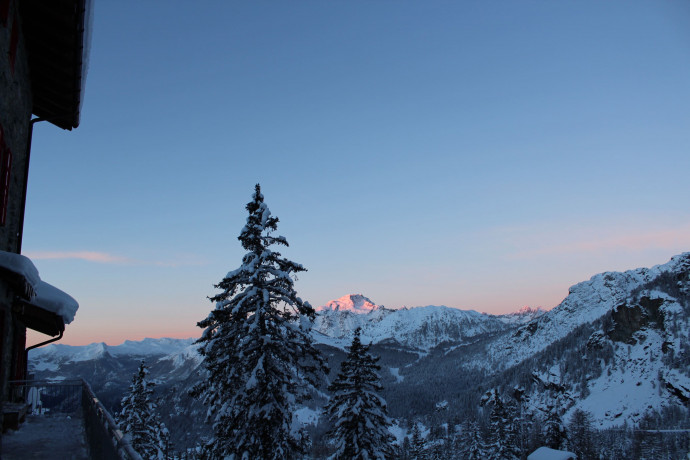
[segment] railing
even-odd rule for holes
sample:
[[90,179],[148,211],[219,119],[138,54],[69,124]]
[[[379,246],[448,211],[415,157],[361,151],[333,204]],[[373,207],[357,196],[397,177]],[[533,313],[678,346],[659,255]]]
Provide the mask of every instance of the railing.
[[10,381],[10,394],[9,401],[13,403],[25,403],[28,407],[28,414],[45,415],[50,414],[73,415],[79,415],[82,407],[81,401],[82,385],[82,380],[63,380],[59,381],[31,380],[27,381]]
[[30,414],[43,415],[61,414],[82,416],[91,458],[107,460],[142,460],[141,456],[135,451],[123,435],[114,419],[98,399],[86,381],[80,380],[45,381],[37,381],[31,380],[10,382],[10,401],[26,403]]

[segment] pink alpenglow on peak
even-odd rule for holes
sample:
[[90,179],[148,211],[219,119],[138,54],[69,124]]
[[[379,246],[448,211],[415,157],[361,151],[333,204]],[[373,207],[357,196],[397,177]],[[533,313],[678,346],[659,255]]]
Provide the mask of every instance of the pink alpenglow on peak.
[[521,315],[528,314],[533,314],[541,312],[545,312],[545,310],[541,307],[536,307],[534,308],[526,305],[514,312],[514,314],[523,314]]
[[360,314],[367,314],[376,310],[382,309],[384,307],[375,304],[368,298],[360,294],[351,294],[342,297],[336,300],[329,301],[326,305],[318,307],[314,310],[319,311],[347,311]]

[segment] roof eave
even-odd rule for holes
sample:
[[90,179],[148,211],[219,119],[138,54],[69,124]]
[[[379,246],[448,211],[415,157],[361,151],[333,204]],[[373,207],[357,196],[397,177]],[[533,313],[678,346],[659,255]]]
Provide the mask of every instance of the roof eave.
[[79,127],[84,84],[87,67],[91,8],[91,0],[22,0],[21,6],[24,34],[27,50],[33,101],[32,111],[37,117],[42,118],[63,129],[70,130]]

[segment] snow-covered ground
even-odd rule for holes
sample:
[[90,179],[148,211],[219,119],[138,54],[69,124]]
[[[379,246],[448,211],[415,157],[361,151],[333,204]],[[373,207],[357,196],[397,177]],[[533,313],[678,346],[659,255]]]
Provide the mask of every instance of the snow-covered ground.
[[589,396],[577,402],[570,412],[577,408],[591,413],[601,429],[621,425],[625,422],[637,422],[643,414],[641,409],[649,407],[659,408],[666,403],[667,394],[665,390],[659,386],[658,376],[665,368],[661,359],[661,348],[664,340],[656,330],[648,330],[643,344],[631,345],[616,343],[613,364],[608,366],[600,377],[588,383]]
[[404,380],[404,376],[400,375],[399,370],[399,368],[389,368],[389,370],[392,375],[396,380],[396,383],[402,383]]
[[317,425],[321,412],[307,407],[301,407],[294,412],[293,416],[293,420],[301,426],[313,425],[313,426]]
[[60,416],[49,417],[41,416],[28,416],[26,422],[21,425],[19,430],[15,431],[10,430],[2,435],[2,460],[23,460],[32,458],[37,459],[44,458],[86,460],[91,458],[88,454],[85,431],[82,417]]

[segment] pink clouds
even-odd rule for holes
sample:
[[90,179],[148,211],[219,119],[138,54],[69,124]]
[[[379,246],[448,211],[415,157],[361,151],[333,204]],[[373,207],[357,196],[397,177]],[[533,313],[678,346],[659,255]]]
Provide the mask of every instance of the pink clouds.
[[131,259],[132,258],[110,254],[110,253],[94,251],[28,251],[23,254],[33,260],[80,260],[97,263],[108,264],[133,265],[141,265],[165,267],[196,266],[206,265],[208,261],[192,255],[179,255],[176,259],[168,261]]
[[589,233],[583,234],[572,233],[565,230],[558,239],[562,241],[556,244],[552,241],[539,243],[533,240],[533,244],[521,251],[512,254],[514,258],[524,258],[536,256],[549,256],[575,254],[579,255],[608,253],[618,251],[639,252],[651,250],[667,250],[679,252],[690,250],[690,223],[670,229],[615,228],[596,234]]
[[28,257],[35,260],[45,260],[68,259],[78,259],[92,262],[103,263],[127,263],[132,262],[130,259],[123,257],[101,252],[89,251],[35,251],[24,254]]

